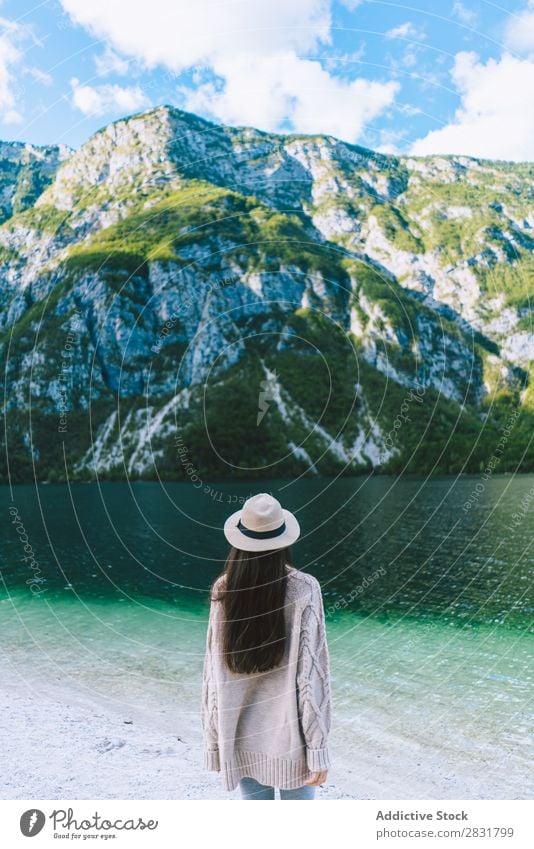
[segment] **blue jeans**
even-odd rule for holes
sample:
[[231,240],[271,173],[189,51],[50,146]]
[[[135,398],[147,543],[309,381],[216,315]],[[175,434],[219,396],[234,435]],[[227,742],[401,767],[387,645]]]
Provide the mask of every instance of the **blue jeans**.
[[[275,800],[275,788],[270,786],[263,785],[251,778],[247,777],[240,780],[239,785],[242,799],[251,800]],[[304,785],[295,789],[280,789],[280,800],[311,800],[315,799],[316,787]]]

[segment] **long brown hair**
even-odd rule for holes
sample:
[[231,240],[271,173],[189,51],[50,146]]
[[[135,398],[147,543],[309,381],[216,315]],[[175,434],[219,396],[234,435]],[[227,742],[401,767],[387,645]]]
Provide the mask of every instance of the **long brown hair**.
[[228,555],[224,571],[212,597],[223,604],[222,651],[226,663],[231,672],[242,673],[265,672],[279,665],[284,654],[286,635],[284,611],[288,570],[285,565],[293,566],[290,547],[260,552],[249,552],[232,547]]

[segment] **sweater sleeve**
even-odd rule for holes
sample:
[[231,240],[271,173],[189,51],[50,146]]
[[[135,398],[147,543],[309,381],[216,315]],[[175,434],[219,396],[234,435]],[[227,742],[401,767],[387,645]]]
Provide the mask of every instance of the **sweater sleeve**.
[[203,670],[201,717],[204,741],[203,762],[206,769],[213,771],[220,771],[220,766],[218,739],[218,709],[216,683],[214,676],[213,653],[213,635],[215,615],[214,602],[211,603],[206,642],[206,647]]
[[327,741],[331,723],[331,696],[329,654],[326,638],[324,614],[321,591],[318,582],[314,581],[310,595],[304,605],[301,617],[301,629],[297,670],[297,696],[299,717],[306,744],[308,769],[313,772],[329,769],[330,763]]

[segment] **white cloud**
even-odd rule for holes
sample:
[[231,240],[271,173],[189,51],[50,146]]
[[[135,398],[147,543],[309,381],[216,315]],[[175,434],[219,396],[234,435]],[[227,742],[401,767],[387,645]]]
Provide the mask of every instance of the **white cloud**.
[[21,97],[17,85],[19,77],[23,75],[30,76],[39,83],[48,84],[52,81],[50,75],[35,67],[23,65],[24,52],[29,41],[38,46],[41,44],[30,26],[0,16],[0,121],[6,124],[17,124],[23,121]]
[[505,31],[505,43],[509,50],[525,55],[534,55],[534,2],[531,2],[519,15],[510,15]]
[[93,86],[83,84],[76,78],[71,78],[71,84],[73,105],[86,115],[102,115],[115,112],[131,112],[147,106],[149,102],[145,95],[139,87],[124,87],[113,84]]
[[453,3],[452,14],[465,25],[472,27],[477,23],[477,16],[475,11],[466,7],[463,3],[458,1]]
[[413,50],[408,50],[404,52],[404,53],[401,59],[401,65],[406,68],[412,68],[417,64],[418,60],[417,54]]
[[93,57],[98,76],[105,76],[110,74],[125,75],[129,72],[129,64],[128,60],[120,56],[108,46],[102,54]]
[[400,152],[398,148],[395,144],[388,142],[376,146],[376,151],[383,154],[392,155],[399,155]]
[[321,57],[323,67],[327,70],[339,71],[342,68],[353,67],[361,62],[366,53],[366,46],[362,42],[359,47],[353,50],[349,53],[345,52],[341,53],[330,49],[327,54]]
[[62,5],[74,21],[88,28],[97,37],[109,39],[114,47],[121,52],[141,58],[148,66],[163,65],[176,72],[201,63],[211,64],[217,56],[227,56],[245,51],[257,54],[268,54],[280,49],[293,49],[299,52],[314,49],[318,44],[329,40],[330,24],[330,0],[249,0],[238,2],[215,3],[186,0],[129,0],[127,6],[119,0],[62,0]]
[[310,133],[323,132],[352,140],[358,138],[367,122],[371,121],[392,103],[399,87],[397,83],[380,83],[359,79],[349,82],[332,76],[315,61],[300,59],[289,51],[267,57],[245,56],[218,61],[217,69],[226,82],[220,91],[215,83],[205,83],[194,90],[181,88],[186,108],[195,111],[208,112],[229,124],[244,123],[274,131],[284,124],[297,132]]
[[8,109],[2,116],[2,121],[7,125],[20,124],[24,121],[23,116],[20,112],[15,109]]
[[22,30],[25,29],[27,35],[29,32],[28,28],[23,27],[16,21],[11,20],[7,18],[0,17],[0,27],[2,30],[3,34],[9,33],[17,35],[21,35]]
[[530,160],[534,158],[534,62],[518,58],[506,53],[499,59],[490,59],[484,64],[474,52],[461,52],[456,55],[452,75],[453,80],[461,96],[461,103],[452,122],[444,127],[429,133],[412,145],[411,154],[420,155],[444,153],[469,155],[477,157],[516,160]]
[[[409,133],[408,127],[406,126],[401,129],[393,129],[381,128],[373,134],[374,138],[371,142],[371,147],[379,153],[394,155],[402,155],[406,140]],[[403,108],[401,112],[405,111]]]
[[49,85],[52,83],[53,79],[49,73],[45,72],[38,68],[34,67],[29,67],[24,69],[23,73],[32,77],[36,81],[44,85]]
[[10,39],[6,34],[0,35],[0,109],[10,108],[14,103],[14,98],[11,87],[13,80],[13,75],[12,68],[20,59],[21,55],[20,51],[14,46]]
[[406,22],[385,32],[385,38],[392,39],[398,38],[422,40],[426,37],[424,30],[417,28],[412,22]]
[[18,31],[16,25],[12,22],[1,19],[0,26],[3,30],[0,35],[0,120],[9,124],[20,123],[22,117],[16,103],[16,98],[13,87],[16,80],[16,73],[15,68],[22,58],[22,53],[14,43],[14,39],[18,37]]
[[86,27],[97,37],[107,39],[112,48],[138,59],[147,67],[162,65],[175,74],[191,68],[203,68],[204,80],[192,87],[179,86],[184,107],[229,123],[250,124],[267,130],[288,129],[304,132],[327,132],[356,142],[366,122],[371,121],[394,101],[398,83],[363,80],[347,80],[332,74],[313,58],[314,51],[330,41],[330,0],[252,0],[215,4],[182,0],[150,0],[130,0],[125,26],[124,6],[117,0],[60,0],[74,21]]

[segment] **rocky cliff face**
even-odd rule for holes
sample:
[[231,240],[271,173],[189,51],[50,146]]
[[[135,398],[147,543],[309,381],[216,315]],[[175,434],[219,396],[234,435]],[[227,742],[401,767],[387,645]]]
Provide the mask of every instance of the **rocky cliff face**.
[[483,469],[511,414],[518,413],[501,468],[531,468],[527,450],[532,425],[532,393],[529,370],[534,346],[529,297],[532,292],[532,165],[492,162],[461,157],[390,157],[323,136],[279,136],[245,128],[220,127],[178,110],[163,107],[106,126],[77,151],[0,146],[4,220],[0,227],[1,354],[6,373],[9,467],[13,477],[164,476],[327,474],[373,468],[396,471]]

